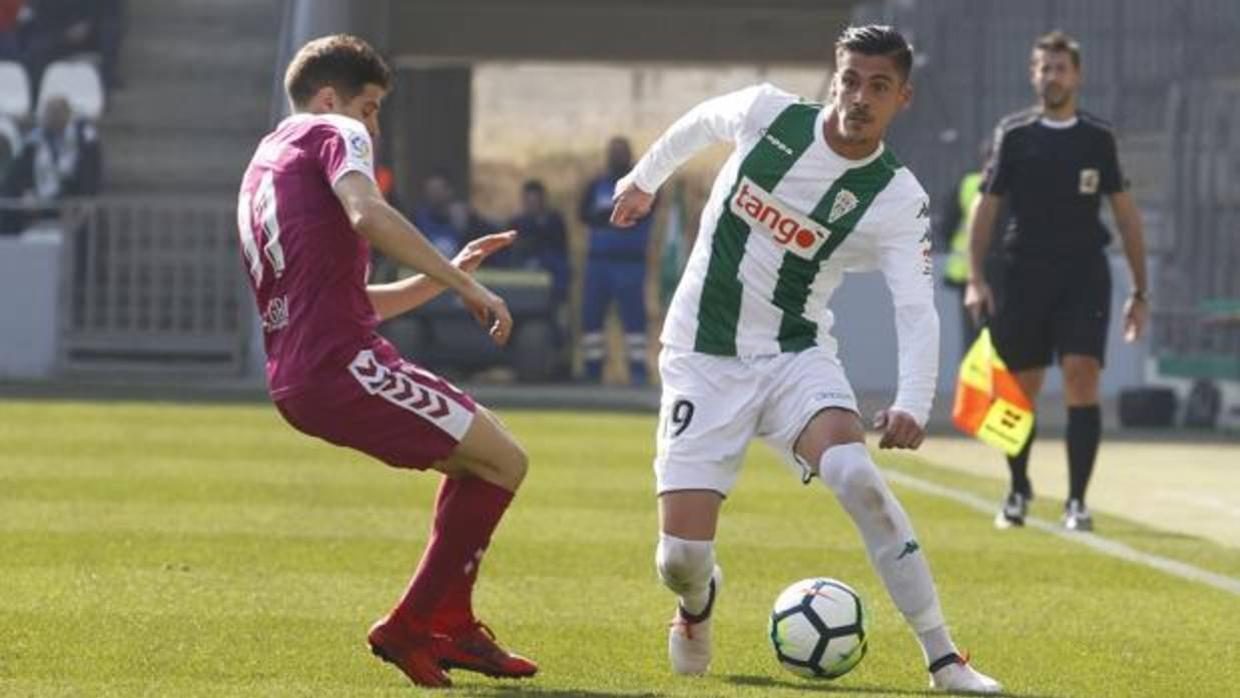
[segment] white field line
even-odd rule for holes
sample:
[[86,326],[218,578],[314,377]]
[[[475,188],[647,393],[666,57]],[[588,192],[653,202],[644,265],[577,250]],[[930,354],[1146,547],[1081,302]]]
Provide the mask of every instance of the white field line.
[[[1183,562],[1137,550],[1123,543],[1105,538],[1094,533],[1083,533],[1068,531],[1056,524],[1033,517],[1026,517],[1026,525],[1057,537],[1092,549],[1097,552],[1158,570],[1171,575],[1210,586],[1240,596],[1240,579],[1205,570]],[[884,475],[889,482],[928,494],[952,500],[985,514],[993,514],[996,510],[996,503],[966,491],[946,486],[890,469],[883,469]]]

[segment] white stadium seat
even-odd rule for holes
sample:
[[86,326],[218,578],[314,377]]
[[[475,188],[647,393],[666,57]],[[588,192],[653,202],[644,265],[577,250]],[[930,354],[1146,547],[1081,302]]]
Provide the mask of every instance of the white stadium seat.
[[0,114],[16,120],[25,119],[30,113],[31,102],[29,81],[25,68],[18,62],[2,61],[0,65]]
[[104,89],[97,67],[91,63],[83,61],[58,61],[49,65],[43,75],[39,90],[38,111],[42,110],[43,105],[49,97],[57,95],[65,97],[71,105],[74,115],[87,119],[96,120],[101,116],[104,106]]

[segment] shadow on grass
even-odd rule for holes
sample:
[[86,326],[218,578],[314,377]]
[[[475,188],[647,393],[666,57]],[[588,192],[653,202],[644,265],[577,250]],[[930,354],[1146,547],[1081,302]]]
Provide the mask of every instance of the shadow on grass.
[[[936,696],[941,697],[945,695],[942,691],[895,689],[881,686],[849,685],[841,685],[827,682],[779,680],[767,676],[749,675],[731,675],[723,678],[726,682],[741,686],[764,688],[778,688],[822,694],[904,696]],[[999,695],[1011,698],[1060,698],[1056,696],[1005,692]]]

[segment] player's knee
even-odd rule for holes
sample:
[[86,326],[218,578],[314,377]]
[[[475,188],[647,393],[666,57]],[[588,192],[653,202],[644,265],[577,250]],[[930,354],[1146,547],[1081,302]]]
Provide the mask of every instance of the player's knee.
[[510,440],[503,448],[489,458],[488,466],[498,480],[502,481],[503,485],[514,491],[518,488],[524,479],[529,467],[528,455],[520,445]]
[[881,505],[886,487],[864,444],[851,443],[829,447],[824,453],[819,468],[819,476],[828,487],[845,503],[856,502]]
[[714,558],[713,541],[695,541],[662,534],[656,552],[656,567],[661,580],[671,591],[679,593],[699,588],[709,583],[715,562]]
[[529,465],[529,458],[527,452],[518,444],[513,443],[512,452],[509,457],[508,473],[517,480],[518,483],[524,479],[528,471]]

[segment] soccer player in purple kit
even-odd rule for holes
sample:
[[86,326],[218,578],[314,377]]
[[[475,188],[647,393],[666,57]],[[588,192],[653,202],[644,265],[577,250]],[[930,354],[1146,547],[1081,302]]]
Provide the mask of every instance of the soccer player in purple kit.
[[[484,550],[527,470],[527,456],[494,415],[437,375],[405,359],[374,330],[379,322],[422,305],[447,288],[455,291],[499,345],[508,340],[513,322],[504,301],[470,276],[485,258],[512,243],[512,232],[475,239],[451,261],[443,257],[410,222],[386,203],[373,178],[373,138],[378,137],[380,105],[393,84],[390,69],[367,43],[350,35],[334,35],[310,41],[293,57],[284,79],[292,113],[261,141],[244,176],[239,196],[238,221],[242,252],[262,321],[269,392],[282,417],[301,432],[366,453],[394,467],[439,471],[443,476],[428,544],[408,588],[392,611],[372,626],[367,639],[374,653],[395,665],[418,686],[449,686],[448,669],[459,668],[499,677],[527,677],[537,672],[537,664],[500,648],[489,628],[474,616],[470,597]],[[369,249],[371,245],[422,274],[389,284],[367,285]]]

